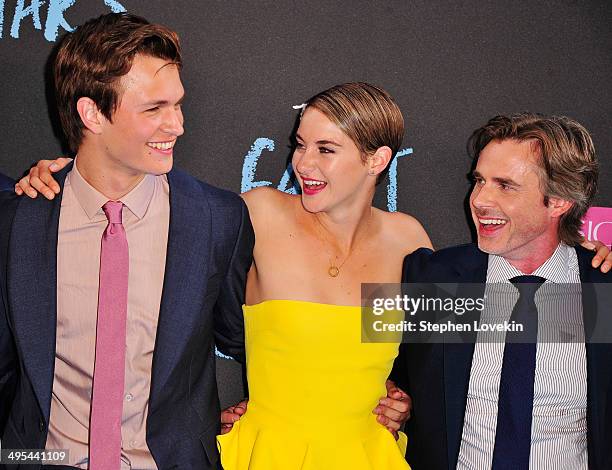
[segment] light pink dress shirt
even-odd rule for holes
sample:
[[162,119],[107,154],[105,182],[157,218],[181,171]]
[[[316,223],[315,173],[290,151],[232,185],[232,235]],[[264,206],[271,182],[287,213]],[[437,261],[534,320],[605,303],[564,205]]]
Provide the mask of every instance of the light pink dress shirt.
[[[108,199],[87,183],[77,170],[76,163],[65,182],[61,206],[57,251],[57,328],[55,366],[49,430],[45,449],[70,449],[69,465],[86,469],[88,465],[88,434],[95,347],[100,253],[101,236],[107,225],[107,219],[101,208]],[[122,423],[122,469],[157,469],[146,442],[146,423],[149,401],[151,370],[165,269],[169,219],[169,188],[166,177],[147,175],[133,190],[120,200],[125,204],[122,215],[129,246],[129,266],[125,387]]]

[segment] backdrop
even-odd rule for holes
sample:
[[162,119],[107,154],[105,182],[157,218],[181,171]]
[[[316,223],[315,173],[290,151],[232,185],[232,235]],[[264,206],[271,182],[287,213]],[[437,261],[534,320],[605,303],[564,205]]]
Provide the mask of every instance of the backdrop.
[[[592,131],[601,163],[601,191],[595,205],[612,207],[612,135],[609,124],[612,113],[612,7],[608,1],[538,1],[506,2],[479,0],[457,1],[294,1],[78,0],[0,0],[0,97],[2,105],[0,171],[16,178],[35,160],[61,155],[63,151],[53,111],[47,107],[47,58],[58,36],[89,18],[107,12],[125,10],[172,27],[180,34],[184,50],[183,80],[188,94],[184,107],[186,133],[175,149],[176,165],[213,184],[238,192],[263,183],[288,189],[287,164],[289,138],[297,113],[291,106],[336,83],[365,80],[387,89],[400,105],[406,120],[404,147],[392,165],[389,182],[381,185],[376,197],[377,206],[411,213],[422,222],[437,248],[470,240],[470,230],[463,203],[470,187],[466,177],[471,165],[464,146],[470,132],[495,114],[528,111],[570,115]],[[239,373],[233,365],[220,361],[220,385],[224,404],[240,396]],[[602,223],[611,226],[612,215],[605,209],[592,221],[587,235],[604,234]]]

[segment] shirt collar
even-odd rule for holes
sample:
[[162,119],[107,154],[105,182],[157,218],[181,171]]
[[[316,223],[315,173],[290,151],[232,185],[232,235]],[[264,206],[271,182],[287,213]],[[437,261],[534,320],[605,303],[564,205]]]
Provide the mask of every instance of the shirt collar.
[[[545,278],[548,282],[561,283],[565,283],[569,282],[570,264],[570,253],[572,249],[567,245],[563,243],[559,243],[552,255],[539,267],[531,274]],[[498,282],[508,282],[509,278],[525,274],[513,266],[504,258],[498,255],[490,255],[489,258],[487,276],[487,282],[491,283]]]
[[[91,220],[102,212],[102,206],[110,200],[88,183],[78,171],[75,158],[75,162],[72,169],[67,176],[71,188],[77,200],[89,218]],[[155,175],[146,174],[144,178],[127,194],[119,200],[140,220],[144,216],[153,197],[155,186]]]

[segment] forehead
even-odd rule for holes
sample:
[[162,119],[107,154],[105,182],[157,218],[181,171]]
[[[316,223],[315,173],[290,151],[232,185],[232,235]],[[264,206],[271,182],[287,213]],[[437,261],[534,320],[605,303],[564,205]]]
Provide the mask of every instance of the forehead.
[[182,95],[184,92],[180,77],[178,66],[163,59],[146,55],[138,54],[134,58],[132,65],[128,73],[121,78],[119,83],[123,98],[131,97],[137,99],[142,99],[159,98],[155,95],[168,95],[167,98],[171,99],[174,94]]
[[536,148],[533,141],[502,140],[504,141],[495,140],[488,143],[480,153],[477,163],[476,169],[482,176],[491,177],[510,178],[514,179],[519,178],[527,178],[539,175],[539,159]]
[[307,107],[301,118],[298,130],[298,132],[302,138],[315,138],[319,141],[324,136],[330,137],[332,136],[338,139],[350,139],[341,129],[324,114],[316,108]]

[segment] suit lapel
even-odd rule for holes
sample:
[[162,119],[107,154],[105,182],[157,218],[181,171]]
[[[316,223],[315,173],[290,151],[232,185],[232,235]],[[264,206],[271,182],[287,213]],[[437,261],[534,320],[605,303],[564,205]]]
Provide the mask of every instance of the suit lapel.
[[[52,201],[48,201],[40,196],[36,199],[32,200],[24,196],[19,203],[13,223],[9,253],[7,278],[9,310],[14,324],[17,347],[21,354],[25,370],[31,383],[44,417],[48,423],[54,372],[57,307],[57,241],[62,192]],[[57,181],[63,189],[66,174],[73,168],[71,164],[57,174]]]
[[[443,344],[444,352],[444,379],[447,428],[447,446],[449,469],[455,469],[460,448],[473,354],[475,346],[473,340],[465,343],[453,343]],[[448,281],[460,283],[458,290],[458,296],[481,297],[484,293],[484,284],[486,280],[488,255],[478,250],[475,245],[470,245],[464,258],[459,260],[453,273],[454,279]],[[478,286],[466,286],[465,283],[478,283]],[[478,320],[479,316],[475,316],[474,320]]]
[[[167,175],[170,188],[170,217],[164,281],[152,367],[150,403],[152,411],[159,402],[157,399],[168,381],[191,337],[197,337],[198,320],[203,312],[211,249],[211,217],[210,208],[201,187],[197,181],[174,171]],[[185,374],[186,370],[180,370],[180,374]]]
[[604,442],[606,433],[604,428],[611,425],[605,422],[604,418],[607,408],[612,404],[612,390],[610,385],[612,381],[612,346],[607,343],[595,343],[588,341],[590,335],[596,328],[603,328],[609,324],[609,320],[597,321],[599,315],[609,315],[609,303],[598,297],[600,286],[597,290],[591,283],[600,283],[609,282],[600,271],[592,268],[590,263],[593,253],[577,247],[582,288],[583,311],[586,342],[587,376],[587,431],[589,458],[589,465],[597,468],[598,456],[609,444]]

